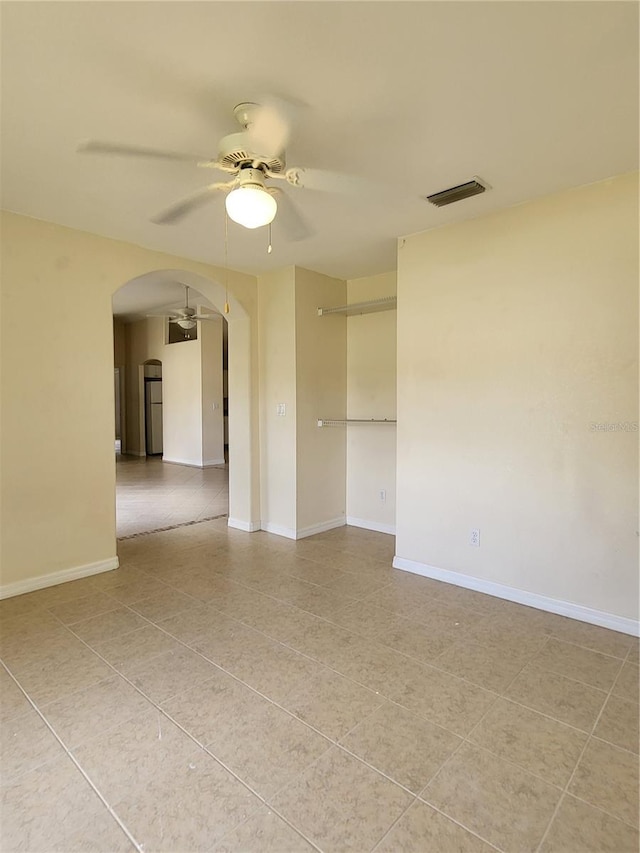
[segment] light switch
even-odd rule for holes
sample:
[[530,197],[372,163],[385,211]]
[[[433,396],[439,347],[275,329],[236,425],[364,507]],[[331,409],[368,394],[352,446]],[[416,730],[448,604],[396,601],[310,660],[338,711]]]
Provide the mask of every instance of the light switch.
[[278,416],[285,416],[286,414],[286,404],[284,403],[279,403],[278,405],[277,403],[276,411]]

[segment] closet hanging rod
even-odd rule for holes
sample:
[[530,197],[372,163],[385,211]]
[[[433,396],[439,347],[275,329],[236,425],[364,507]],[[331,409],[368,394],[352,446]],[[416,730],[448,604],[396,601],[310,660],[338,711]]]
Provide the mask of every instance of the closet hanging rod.
[[378,419],[373,418],[369,419],[318,419],[317,424],[318,427],[336,426],[354,424],[396,424],[398,420],[392,419]]
[[374,300],[335,307],[319,307],[317,310],[319,316],[323,316],[335,314],[344,314],[348,316],[371,313],[382,311],[393,310],[397,308],[397,296],[391,296]]

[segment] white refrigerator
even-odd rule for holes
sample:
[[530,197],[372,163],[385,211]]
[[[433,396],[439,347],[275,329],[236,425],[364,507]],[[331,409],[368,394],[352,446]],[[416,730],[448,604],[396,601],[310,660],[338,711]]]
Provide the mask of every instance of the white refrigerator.
[[162,395],[162,380],[147,380],[145,383],[145,408],[146,430],[146,455],[161,455],[163,451]]

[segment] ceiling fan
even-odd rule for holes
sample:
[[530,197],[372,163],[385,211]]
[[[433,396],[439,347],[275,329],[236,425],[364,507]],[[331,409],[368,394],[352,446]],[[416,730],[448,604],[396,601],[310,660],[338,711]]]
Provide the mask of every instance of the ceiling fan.
[[198,321],[212,320],[217,319],[218,314],[200,314],[193,308],[189,306],[189,287],[185,284],[185,307],[165,313],[157,313],[145,315],[148,317],[167,317],[170,323],[174,323],[187,332],[196,327]]
[[193,163],[196,167],[220,170],[233,176],[229,181],[210,184],[197,190],[153,217],[151,221],[157,224],[172,224],[219,195],[224,194],[227,214],[235,222],[251,230],[272,223],[279,209],[279,219],[289,239],[298,240],[311,235],[309,227],[287,193],[268,182],[282,181],[290,187],[330,191],[357,191],[369,185],[368,181],[321,170],[298,167],[287,167],[285,149],[290,136],[293,104],[269,96],[262,104],[247,102],[235,106],[234,114],[243,130],[221,138],[215,158],[97,141],[88,141],[80,144],[77,150],[81,153],[101,154],[160,159]]

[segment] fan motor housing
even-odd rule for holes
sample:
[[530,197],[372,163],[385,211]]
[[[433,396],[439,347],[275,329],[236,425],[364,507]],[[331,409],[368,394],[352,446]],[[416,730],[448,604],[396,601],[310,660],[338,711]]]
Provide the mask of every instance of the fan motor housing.
[[285,168],[286,164],[283,151],[280,155],[272,156],[265,156],[251,150],[249,137],[245,131],[225,136],[219,143],[217,160],[222,164],[233,169],[239,169],[245,164],[259,163],[274,173],[281,173]]

